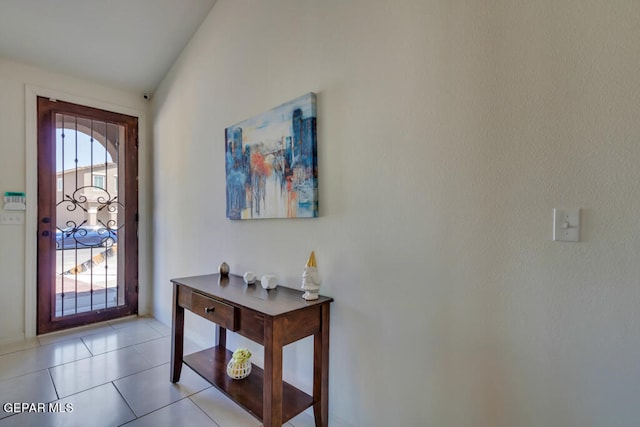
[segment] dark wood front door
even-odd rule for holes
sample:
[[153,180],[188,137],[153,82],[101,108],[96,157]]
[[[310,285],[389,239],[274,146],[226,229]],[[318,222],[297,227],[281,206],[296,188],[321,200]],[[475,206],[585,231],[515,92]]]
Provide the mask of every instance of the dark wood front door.
[[37,334],[44,333],[137,313],[138,261],[137,217],[138,213],[138,169],[137,148],[138,120],[134,117],[84,106],[38,97],[38,197]]

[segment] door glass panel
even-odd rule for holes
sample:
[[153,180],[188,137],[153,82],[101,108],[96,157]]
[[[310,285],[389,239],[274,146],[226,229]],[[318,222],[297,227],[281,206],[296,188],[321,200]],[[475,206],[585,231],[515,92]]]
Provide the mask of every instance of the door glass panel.
[[120,159],[125,159],[124,150],[125,126],[67,114],[55,113],[56,129],[56,261],[55,318],[125,305],[124,278],[124,244],[118,245],[125,237],[124,218],[125,210],[124,189],[119,187],[119,182],[125,182],[125,170]]

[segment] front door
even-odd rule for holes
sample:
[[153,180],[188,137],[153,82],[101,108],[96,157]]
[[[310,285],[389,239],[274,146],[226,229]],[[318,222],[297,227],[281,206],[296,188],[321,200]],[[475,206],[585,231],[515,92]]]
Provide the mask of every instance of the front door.
[[38,263],[37,284],[38,312],[37,333],[40,334],[137,313],[138,265],[137,219],[138,209],[137,166],[137,118],[84,106],[38,97]]

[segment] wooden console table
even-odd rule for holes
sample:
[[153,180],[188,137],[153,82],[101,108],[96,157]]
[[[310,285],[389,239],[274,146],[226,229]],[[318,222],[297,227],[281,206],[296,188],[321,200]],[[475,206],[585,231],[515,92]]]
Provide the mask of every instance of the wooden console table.
[[[179,382],[183,362],[221,391],[261,421],[265,427],[279,426],[313,405],[316,426],[326,427],[328,423],[328,385],[330,304],[333,298],[321,296],[316,301],[304,301],[301,291],[282,287],[265,291],[260,284],[246,285],[240,276],[234,275],[223,277],[217,274],[172,279],[173,286],[173,302],[171,382]],[[314,337],[313,397],[282,381],[282,362],[283,346],[311,335]],[[233,380],[226,375],[226,367],[233,353],[226,348],[226,330],[235,332],[264,346],[264,370],[254,365],[250,376],[241,380]],[[219,345],[187,356],[183,356],[184,326],[184,309],[217,324]]]

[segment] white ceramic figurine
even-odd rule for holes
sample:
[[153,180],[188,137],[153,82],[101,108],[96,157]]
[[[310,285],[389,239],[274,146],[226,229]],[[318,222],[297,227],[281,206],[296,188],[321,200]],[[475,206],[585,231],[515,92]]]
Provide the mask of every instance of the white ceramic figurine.
[[314,251],[312,251],[302,275],[302,282],[301,287],[305,292],[302,296],[303,299],[308,300],[314,300],[318,299],[318,294],[320,286],[320,280],[317,268]]

